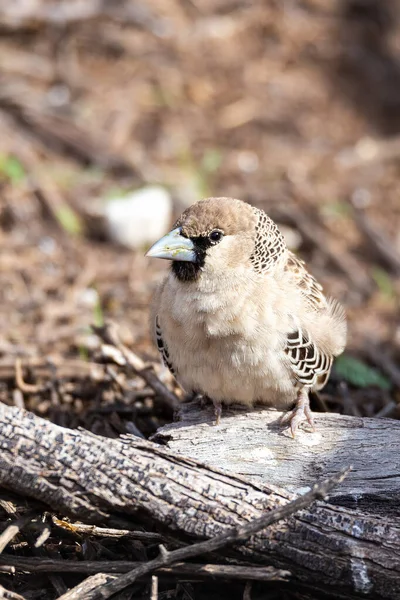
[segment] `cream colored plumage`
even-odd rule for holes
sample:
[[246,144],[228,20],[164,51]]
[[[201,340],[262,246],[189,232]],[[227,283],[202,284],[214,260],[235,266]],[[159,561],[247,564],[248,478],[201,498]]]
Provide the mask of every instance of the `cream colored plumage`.
[[294,410],[287,415],[294,436],[300,422],[306,419],[313,426],[308,397],[308,391],[321,389],[327,381],[334,358],[344,350],[346,339],[346,321],[344,311],[340,304],[324,296],[321,287],[307,271],[303,262],[287,249],[283,237],[274,223],[264,212],[241,201],[228,198],[209,198],[193,205],[182,214],[171,232],[153,246],[148,255],[172,260],[172,268],[158,289],[153,302],[152,319],[156,341],[165,362],[185,390],[206,395],[213,400],[219,418],[221,404],[239,403],[250,407],[257,403],[285,409],[295,404]]

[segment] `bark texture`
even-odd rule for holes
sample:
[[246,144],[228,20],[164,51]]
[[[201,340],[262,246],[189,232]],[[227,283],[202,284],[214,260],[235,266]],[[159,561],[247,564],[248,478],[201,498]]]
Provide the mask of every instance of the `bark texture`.
[[[139,512],[181,536],[207,539],[223,532],[228,528],[255,519],[264,512],[287,502],[290,495],[282,489],[267,483],[263,485],[207,466],[152,443],[129,437],[113,440],[92,435],[84,431],[63,429],[18,408],[0,405],[0,484],[13,491],[42,501],[53,509],[88,522],[104,522],[110,514],[118,512],[128,516]],[[269,564],[292,571],[293,578],[338,597],[351,597],[400,598],[400,523],[395,517],[385,518],[317,501],[312,507],[255,535],[245,543],[227,551],[257,564]],[[187,454],[192,453],[203,430],[194,428],[192,441],[187,441]],[[218,439],[217,430],[208,426]]]
[[277,485],[296,493],[305,492],[316,480],[329,476],[349,464],[354,468],[341,485],[332,492],[330,500],[336,503],[375,514],[399,516],[400,482],[400,420],[353,417],[331,414],[315,413],[316,431],[299,430],[294,441],[279,421],[282,413],[274,410],[259,410],[240,412],[227,409],[223,411],[220,426],[214,426],[215,418],[213,408],[201,407],[197,401],[181,405],[180,412],[181,420],[160,430],[157,439],[167,444],[172,451],[203,461],[231,473],[240,474],[259,484]]

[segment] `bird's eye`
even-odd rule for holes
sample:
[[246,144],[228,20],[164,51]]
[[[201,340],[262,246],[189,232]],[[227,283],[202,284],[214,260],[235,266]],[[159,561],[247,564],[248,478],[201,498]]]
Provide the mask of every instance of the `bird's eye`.
[[219,230],[214,230],[208,235],[209,239],[213,244],[217,243],[222,240],[223,234],[220,230]]

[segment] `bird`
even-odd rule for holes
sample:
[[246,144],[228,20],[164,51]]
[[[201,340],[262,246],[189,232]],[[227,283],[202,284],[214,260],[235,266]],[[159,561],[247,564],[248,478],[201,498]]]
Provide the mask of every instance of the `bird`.
[[290,426],[289,431],[294,438],[300,427],[307,424],[315,431],[314,417],[310,408],[309,392],[321,390],[328,380],[334,358],[342,353],[346,345],[347,329],[345,310],[338,301],[325,295],[322,287],[308,271],[305,263],[287,248],[284,238],[274,221],[262,210],[244,201],[226,197],[212,197],[198,201],[183,212],[170,231],[149,249],[145,256],[172,261],[170,269],[156,290],[150,309],[153,337],[162,359],[185,392],[210,399],[214,405],[217,425],[220,421],[222,406],[239,405],[250,408],[256,405],[264,405],[285,411],[281,423]]

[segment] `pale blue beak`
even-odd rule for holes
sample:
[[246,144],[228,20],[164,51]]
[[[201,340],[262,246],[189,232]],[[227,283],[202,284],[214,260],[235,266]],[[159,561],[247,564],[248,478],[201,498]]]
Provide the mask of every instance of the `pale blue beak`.
[[145,256],[150,257],[173,260],[175,261],[196,262],[197,259],[193,242],[188,238],[181,235],[181,228],[176,228],[163,237],[154,244],[146,254]]

